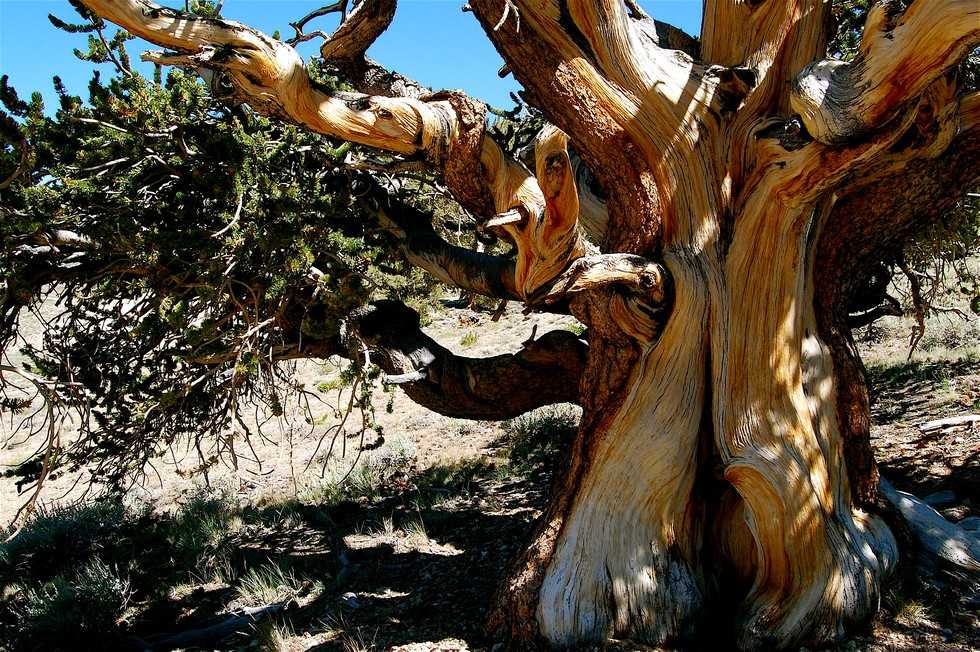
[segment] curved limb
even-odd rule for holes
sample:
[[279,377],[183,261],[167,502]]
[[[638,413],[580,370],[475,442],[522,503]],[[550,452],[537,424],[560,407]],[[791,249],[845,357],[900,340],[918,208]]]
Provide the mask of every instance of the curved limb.
[[575,260],[567,269],[529,298],[532,304],[552,304],[572,297],[583,292],[592,291],[608,286],[615,285],[631,289],[642,295],[652,302],[659,303],[667,300],[669,289],[668,273],[664,267],[639,256],[628,254],[601,254],[581,257]]
[[443,102],[428,103],[408,98],[391,98],[350,94],[331,95],[315,87],[307,74],[301,58],[292,47],[236,22],[196,16],[161,7],[148,0],[85,0],[85,5],[96,14],[149,41],[176,51],[175,55],[147,53],[143,56],[159,63],[207,68],[221,72],[230,84],[233,98],[249,103],[260,112],[294,121],[326,135],[391,151],[439,158],[456,134],[452,107]]
[[530,183],[530,176],[514,196],[524,200],[516,206],[510,206],[508,214],[487,223],[515,244],[517,251],[515,281],[521,297],[530,298],[540,288],[554,279],[574,260],[585,254],[585,244],[578,229],[579,199],[575,179],[567,149],[567,135],[549,124],[538,134],[535,144],[535,167],[536,183]]
[[378,301],[357,311],[346,320],[349,332],[369,347],[373,354],[371,359],[377,362],[415,402],[443,415],[460,418],[501,420],[514,417],[541,406],[564,402],[578,402],[579,379],[584,368],[588,345],[571,332],[554,330],[526,343],[516,353],[484,358],[456,356],[430,338],[420,329],[419,316],[414,310],[394,301]]
[[339,69],[347,80],[360,92],[368,94],[421,99],[430,94],[430,90],[416,81],[389,70],[364,55],[366,51],[389,26],[395,14],[396,0],[360,0],[348,11],[349,0],[340,0],[335,3],[312,12],[299,21],[291,24],[297,32],[297,37],[287,42],[294,44],[300,39],[308,39],[312,35],[304,35],[302,31],[307,23],[314,18],[334,12],[341,12],[341,25],[321,45],[321,56],[331,65]]
[[801,117],[809,133],[819,142],[835,144],[852,140],[885,123],[960,62],[980,41],[980,7],[970,0],[938,0],[934,2],[915,1],[903,12],[898,2],[880,2],[873,5],[866,20],[859,53],[852,61],[824,60],[809,65],[797,78],[791,99],[793,108]]
[[[494,0],[472,0],[470,6],[487,34],[524,88],[531,103],[544,111],[550,121],[570,134],[575,148],[609,194],[609,220],[604,246],[623,251],[649,251],[655,248],[661,234],[659,219],[661,208],[654,177],[639,148],[617,119],[631,113],[628,109],[616,112],[607,100],[613,91],[576,47],[570,56],[550,40],[560,35],[566,45],[570,42],[566,33],[552,16],[541,27],[540,14],[547,14],[543,6],[519,7],[523,15],[527,15],[518,34],[511,20],[495,31],[501,6]],[[655,216],[641,229],[628,227],[629,215]],[[618,100],[612,104],[622,108]]]
[[435,231],[431,223],[431,217],[418,209],[393,197],[373,177],[365,176],[360,180],[365,189],[359,200],[363,209],[374,216],[380,226],[394,235],[403,254],[410,263],[427,271],[441,281],[484,296],[505,299],[520,300],[521,296],[515,281],[515,264],[513,260],[453,245],[440,237]]

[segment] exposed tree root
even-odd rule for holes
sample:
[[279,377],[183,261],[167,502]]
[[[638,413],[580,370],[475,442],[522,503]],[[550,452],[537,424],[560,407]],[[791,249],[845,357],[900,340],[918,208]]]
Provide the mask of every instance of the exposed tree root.
[[886,478],[880,480],[880,492],[882,497],[895,507],[901,515],[910,529],[919,548],[919,556],[927,563],[932,564],[941,563],[948,564],[957,569],[973,573],[980,573],[980,533],[968,531],[947,520],[934,509],[920,499],[908,493],[897,490]]

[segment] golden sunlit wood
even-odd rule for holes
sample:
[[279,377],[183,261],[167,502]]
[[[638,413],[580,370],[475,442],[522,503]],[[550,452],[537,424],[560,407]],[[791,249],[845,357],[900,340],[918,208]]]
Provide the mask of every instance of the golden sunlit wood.
[[[154,61],[217,71],[231,81],[234,99],[329,136],[418,158],[445,175],[448,188],[483,226],[513,243],[517,257],[505,264],[444,249],[423,254],[406,244],[406,258],[450,284],[539,307],[561,303],[589,327],[588,360],[575,368],[585,415],[546,514],[502,590],[491,623],[519,647],[544,640],[559,647],[628,637],[659,645],[688,640],[715,621],[706,609],[726,606],[722,619],[741,649],[769,650],[839,642],[868,622],[879,609],[883,585],[899,558],[895,537],[876,510],[877,471],[856,414],[868,411],[863,376],[848,339],[845,285],[864,271],[841,251],[879,252],[918,218],[916,211],[856,212],[853,191],[916,184],[913,169],[939,174],[943,160],[977,169],[978,96],[962,97],[952,70],[980,40],[980,5],[974,0],[879,1],[871,10],[858,53],[852,61],[826,60],[830,4],[813,0],[707,0],[700,51],[628,2],[605,0],[473,0],[468,4],[533,104],[552,122],[536,138],[533,172],[485,135],[484,105],[454,94],[411,97],[323,92],[311,83],[295,49],[235,22],[196,18],[140,0],[82,0],[93,12],[174,53],[150,55]],[[375,207],[407,243],[411,221],[383,202]],[[502,379],[524,360],[522,351],[492,366]],[[422,364],[395,365],[410,383],[425,376]],[[580,165],[592,172],[603,194],[584,188]],[[364,52],[364,47],[326,43],[323,53]],[[364,29],[372,40],[391,17],[385,13]],[[490,372],[468,360],[459,375]],[[970,171],[957,178],[959,186],[980,175]],[[336,38],[359,33],[355,24]],[[936,187],[926,199],[942,202]]]

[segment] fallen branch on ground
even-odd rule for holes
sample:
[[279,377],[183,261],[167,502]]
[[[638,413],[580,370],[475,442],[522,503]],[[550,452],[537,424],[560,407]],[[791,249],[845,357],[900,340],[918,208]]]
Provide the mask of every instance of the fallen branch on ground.
[[933,432],[938,430],[962,426],[973,426],[980,423],[980,415],[972,415],[963,415],[924,422],[918,425],[919,430],[925,433]]
[[880,479],[880,494],[896,508],[908,525],[923,553],[934,559],[940,559],[960,569],[972,572],[980,572],[980,535],[974,532],[969,532],[947,520],[934,509],[915,496],[898,490],[885,478]]

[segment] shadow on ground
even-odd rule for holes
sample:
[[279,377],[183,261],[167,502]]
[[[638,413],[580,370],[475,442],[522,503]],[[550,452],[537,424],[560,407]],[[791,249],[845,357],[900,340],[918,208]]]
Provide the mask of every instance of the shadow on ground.
[[[410,652],[494,649],[483,630],[492,597],[512,558],[525,544],[546,497],[554,449],[573,431],[573,417],[553,414],[512,427],[488,460],[471,460],[424,469],[385,467],[384,472],[355,475],[372,479],[301,497],[289,496],[258,504],[234,492],[201,494],[167,513],[111,501],[63,507],[38,514],[23,531],[0,549],[0,640],[13,650],[119,650],[168,649],[374,651],[401,647]],[[975,430],[922,434],[917,423],[976,407],[980,362],[966,361],[961,365],[923,366],[871,371],[878,390],[874,444],[884,473],[897,485],[920,494],[952,489],[955,521],[977,513],[976,472],[980,451]],[[885,592],[882,614],[869,633],[848,643],[842,650],[969,650],[980,644],[976,613],[960,583],[917,572],[907,573]],[[939,388],[922,400],[924,380]],[[646,649],[626,643],[604,649]]]

